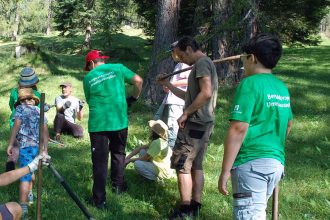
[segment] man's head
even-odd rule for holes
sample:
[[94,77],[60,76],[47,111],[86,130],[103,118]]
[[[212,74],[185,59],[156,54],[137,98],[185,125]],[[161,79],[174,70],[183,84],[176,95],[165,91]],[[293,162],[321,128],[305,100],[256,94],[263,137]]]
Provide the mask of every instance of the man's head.
[[85,71],[89,71],[93,69],[97,66],[105,63],[105,59],[109,58],[109,56],[105,56],[101,55],[101,51],[95,50],[93,50],[88,53],[87,54],[85,60],[85,65],[84,69]]
[[189,65],[191,65],[195,63],[195,59],[194,54],[198,51],[200,51],[200,47],[196,40],[193,38],[189,36],[184,36],[186,37],[182,37],[175,46],[174,45],[173,51],[178,57],[180,61]]
[[243,53],[241,59],[243,63],[245,71],[247,75],[251,74],[253,70],[252,70],[255,66],[259,66],[266,69],[273,69],[277,64],[281,56],[282,52],[282,46],[279,40],[276,36],[270,34],[264,33],[266,34],[260,34],[250,39],[242,48]]
[[60,84],[61,89],[62,91],[62,95],[65,97],[69,97],[71,95],[72,91],[72,84],[69,82],[64,82]]

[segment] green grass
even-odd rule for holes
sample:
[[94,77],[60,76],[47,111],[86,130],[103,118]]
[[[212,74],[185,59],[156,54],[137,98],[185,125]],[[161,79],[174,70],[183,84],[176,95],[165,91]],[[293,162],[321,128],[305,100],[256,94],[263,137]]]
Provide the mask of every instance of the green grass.
[[[329,74],[330,60],[330,41],[326,40],[318,47],[294,48],[285,48],[283,57],[278,66],[274,71],[276,75],[286,82],[291,91],[294,116],[294,125],[287,144],[286,171],[286,178],[281,182],[280,201],[280,219],[328,219],[330,215],[330,146],[329,139],[330,129],[329,125],[330,121],[329,105],[330,101],[330,78]],[[46,102],[52,103],[61,90],[57,86],[61,81],[70,80],[74,86],[74,95],[83,99],[82,80],[85,74],[82,70],[84,63],[84,56],[78,53],[82,37],[67,39],[56,36],[46,37],[35,35],[29,37],[39,43],[42,52],[25,56],[19,59],[13,59],[14,43],[0,44],[0,107],[0,118],[2,122],[0,126],[0,170],[4,171],[5,157],[9,134],[8,123],[9,113],[8,102],[10,89],[16,86],[20,69],[26,65],[32,65],[40,77],[39,90],[46,93]],[[110,208],[105,211],[100,211],[84,203],[91,213],[98,219],[165,219],[167,215],[176,204],[179,198],[176,180],[169,180],[163,186],[142,178],[134,170],[130,164],[126,170],[126,178],[129,188],[128,192],[120,196],[112,194],[109,185],[107,189],[107,200]],[[224,197],[217,192],[217,183],[223,151],[223,142],[228,124],[228,114],[234,91],[232,88],[220,88],[219,93],[216,127],[204,162],[205,172],[205,188],[203,192],[203,208],[199,219],[231,219],[231,197]],[[91,195],[92,177],[89,136],[86,134],[82,140],[77,140],[67,136],[62,137],[67,146],[63,148],[50,144],[49,150],[54,165],[75,192],[83,200]],[[143,76],[148,65],[151,49],[146,43],[146,39],[141,33],[134,30],[127,30],[123,33],[113,36],[112,48],[103,48],[102,42],[95,36],[94,48],[101,49],[109,53],[111,57],[111,62],[122,62]],[[43,174],[42,218],[47,219],[84,219],[83,215],[50,171],[45,168]],[[129,112],[130,124],[129,131],[128,152],[140,141],[147,141],[148,133],[147,121],[153,117],[153,111],[139,102],[131,108]],[[1,188],[0,201],[18,201],[18,182],[9,186]],[[52,134],[53,120],[55,112],[53,108],[46,115],[49,121],[49,127]],[[87,130],[88,106],[85,108],[85,118],[80,124]]]

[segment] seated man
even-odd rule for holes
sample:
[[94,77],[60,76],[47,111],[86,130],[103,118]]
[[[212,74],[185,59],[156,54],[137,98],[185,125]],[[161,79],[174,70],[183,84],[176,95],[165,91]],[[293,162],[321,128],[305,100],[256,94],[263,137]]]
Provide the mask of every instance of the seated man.
[[[150,180],[160,180],[171,178],[175,176],[174,171],[170,167],[170,158],[172,154],[172,151],[168,144],[167,140],[168,134],[168,127],[163,121],[159,120],[152,120],[148,122],[151,129],[151,143],[137,148],[130,154],[126,157],[125,162],[126,165],[131,162],[135,162],[134,163],[135,168],[139,174],[146,178]],[[131,159],[137,154],[139,154],[139,157]]]
[[55,140],[60,141],[60,137],[61,133],[67,133],[72,135],[76,138],[83,138],[83,128],[75,123],[76,117],[80,122],[83,117],[83,110],[84,102],[75,97],[71,95],[72,93],[72,84],[69,82],[65,82],[60,85],[62,91],[62,95],[56,97],[55,102],[57,112],[56,116],[54,120],[54,124]]

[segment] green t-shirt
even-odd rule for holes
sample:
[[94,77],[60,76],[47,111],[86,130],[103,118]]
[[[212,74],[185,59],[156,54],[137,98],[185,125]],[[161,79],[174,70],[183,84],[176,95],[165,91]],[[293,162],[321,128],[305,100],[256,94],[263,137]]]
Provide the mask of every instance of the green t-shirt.
[[151,143],[147,150],[147,153],[151,158],[152,163],[156,166],[159,172],[158,175],[158,180],[171,178],[175,176],[174,174],[174,170],[170,168],[170,164],[171,164],[170,158],[172,154],[172,150],[169,146],[167,141],[160,138],[151,142]]
[[217,98],[218,84],[218,79],[215,66],[212,61],[209,57],[205,56],[198,59],[193,68],[188,78],[188,85],[185,97],[185,108],[191,105],[196,98],[200,91],[199,82],[199,78],[204,77],[210,77],[211,81],[212,91],[212,96],[202,107],[198,109],[195,113],[191,114],[188,120],[199,124],[203,124],[213,122],[215,118],[215,110]]
[[234,163],[234,167],[252,160],[260,158],[273,158],[279,160],[284,166],[285,157],[284,146],[285,148],[286,133],[288,122],[293,118],[290,103],[290,96],[286,85],[272,74],[255,74],[242,80],[240,84],[237,88],[230,117],[230,120],[235,120],[245,122],[249,124],[248,130],[239,152]]
[[83,79],[83,86],[86,100],[89,106],[89,115],[88,128],[89,132],[112,131],[120,130],[128,127],[127,107],[126,98],[125,82],[130,83],[135,73],[130,70],[122,64],[103,64],[98,66],[89,72]]
[[[10,127],[11,128],[13,127],[14,123],[15,120],[13,118],[15,114],[16,110],[15,112],[14,104],[17,102],[18,98],[18,88],[14,88],[11,90],[9,102],[9,106],[11,111],[11,114],[9,119]],[[34,95],[36,95],[40,100],[41,95],[37,90],[33,90]],[[40,109],[40,102],[38,106]]]

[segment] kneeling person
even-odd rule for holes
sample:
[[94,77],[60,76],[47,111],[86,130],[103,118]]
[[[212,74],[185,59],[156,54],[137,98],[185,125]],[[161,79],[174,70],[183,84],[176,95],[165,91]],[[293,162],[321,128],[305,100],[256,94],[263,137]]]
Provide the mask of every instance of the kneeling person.
[[[152,120],[148,122],[152,132],[151,135],[151,140],[152,140],[150,144],[139,147],[132,151],[132,153],[127,156],[125,160],[126,165],[131,162],[135,162],[134,163],[135,168],[139,174],[148,179],[153,180],[159,180],[168,179],[174,177],[174,171],[170,167],[170,158],[172,154],[172,151],[168,144],[167,139],[168,139],[167,135],[168,129],[167,125],[161,120]],[[141,155],[137,158],[131,158],[137,154]]]
[[72,135],[76,138],[83,138],[83,128],[75,123],[76,117],[80,122],[83,117],[83,108],[84,102],[75,97],[71,95],[72,93],[72,84],[68,82],[60,84],[62,91],[62,95],[56,97],[55,102],[57,112],[56,116],[54,120],[54,130],[56,134],[55,139],[60,142],[60,137],[61,133],[67,133]]

